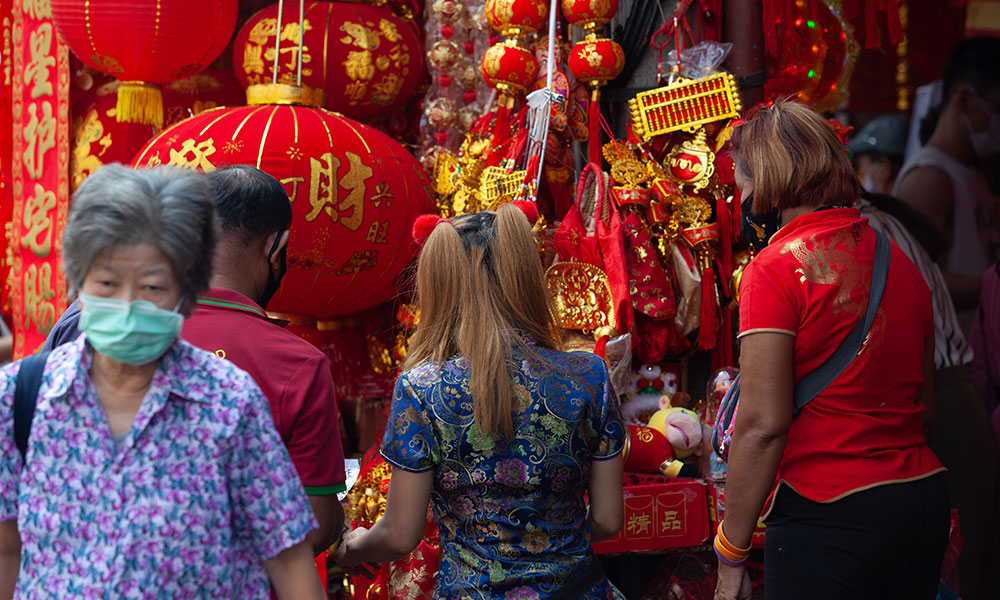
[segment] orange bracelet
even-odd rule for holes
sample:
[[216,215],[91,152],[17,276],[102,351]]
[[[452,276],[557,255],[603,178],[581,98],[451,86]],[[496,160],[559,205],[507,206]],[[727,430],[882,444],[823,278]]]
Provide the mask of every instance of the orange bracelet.
[[717,554],[731,563],[741,563],[746,560],[749,553],[738,554],[732,552],[724,546],[720,535],[716,535],[714,542],[714,547]]
[[723,525],[724,521],[720,521],[717,531],[717,536],[720,542],[726,550],[733,554],[738,555],[741,557],[749,553],[751,546],[744,548],[740,548],[731,543],[723,532]]

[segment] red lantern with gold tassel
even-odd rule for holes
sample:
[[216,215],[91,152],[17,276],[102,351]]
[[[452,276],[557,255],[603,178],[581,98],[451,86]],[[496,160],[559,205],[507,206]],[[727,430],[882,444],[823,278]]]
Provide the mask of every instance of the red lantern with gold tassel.
[[563,14],[569,23],[582,28],[590,33],[594,33],[607,24],[611,20],[618,8],[618,0],[562,0],[562,8]]
[[542,26],[548,13],[547,4],[539,0],[487,0],[484,9],[484,14],[491,27],[507,37],[520,37],[534,33]]
[[[286,2],[281,15],[277,67],[277,83],[293,84],[298,82],[299,37],[302,33],[301,84],[325,91],[324,107],[354,119],[364,119],[389,113],[402,107],[414,96],[425,74],[424,54],[418,27],[413,21],[400,18],[384,7],[356,3],[311,1],[305,3],[302,26],[300,31],[298,3]],[[243,87],[273,81],[279,5],[275,4],[261,10],[252,16],[237,34],[233,49],[234,72]]]
[[88,65],[120,80],[123,84],[118,91],[116,117],[119,122],[136,122],[161,127],[163,120],[162,100],[159,85],[194,75],[209,66],[224,49],[232,36],[237,14],[237,0],[209,2],[202,0],[163,0],[156,2],[131,2],[123,0],[51,0],[53,19],[59,32],[75,55]]
[[492,140],[493,146],[497,148],[506,143],[510,135],[510,112],[514,105],[513,95],[525,93],[534,84],[538,71],[538,62],[533,52],[518,45],[516,38],[527,36],[538,30],[544,22],[548,12],[546,3],[541,0],[488,0],[484,6],[484,14],[490,26],[509,38],[502,43],[495,44],[484,53],[481,64],[481,71],[485,81],[500,92],[498,100]]
[[134,158],[133,166],[168,164],[208,171],[226,164],[252,164],[280,180],[292,201],[293,218],[288,253],[288,272],[279,291],[268,307],[272,311],[323,319],[356,312],[387,300],[398,290],[400,273],[411,261],[417,249],[409,234],[417,215],[434,210],[431,187],[417,161],[405,148],[378,130],[317,107],[318,95],[300,87],[280,85],[251,86],[247,99],[260,105],[210,110],[168,128],[151,140]]
[[563,13],[568,22],[584,29],[589,32],[585,39],[577,43],[570,52],[568,66],[578,81],[586,83],[592,90],[591,99],[588,108],[588,161],[602,165],[600,125],[601,120],[599,100],[601,87],[621,73],[625,62],[624,52],[620,45],[612,40],[599,36],[597,32],[610,21],[617,9],[618,0],[563,0],[562,5]]

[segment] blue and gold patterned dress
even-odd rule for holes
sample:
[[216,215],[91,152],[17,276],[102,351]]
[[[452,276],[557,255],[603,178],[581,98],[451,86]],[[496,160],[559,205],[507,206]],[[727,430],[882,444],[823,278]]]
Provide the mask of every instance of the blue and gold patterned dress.
[[[431,498],[442,541],[443,556],[434,594],[439,598],[539,599],[549,597],[588,571],[594,561],[584,499],[592,462],[611,458],[622,452],[625,432],[617,398],[612,389],[604,361],[590,353],[566,353],[532,346],[532,352],[515,350],[507,365],[514,381],[514,439],[506,442],[481,433],[474,423],[468,361],[457,355],[440,364],[428,363],[401,374],[396,384],[391,413],[381,453],[395,467],[414,472],[434,470],[435,476]],[[603,579],[581,597],[594,600],[608,598],[608,583]]]

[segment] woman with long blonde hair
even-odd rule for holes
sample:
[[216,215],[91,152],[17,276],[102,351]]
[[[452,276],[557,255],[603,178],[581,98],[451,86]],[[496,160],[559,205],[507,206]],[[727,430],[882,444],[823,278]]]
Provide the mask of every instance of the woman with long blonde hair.
[[444,550],[435,590],[437,598],[607,598],[610,588],[593,554],[590,543],[615,535],[623,523],[622,474],[623,423],[604,361],[590,353],[565,353],[558,350],[543,273],[528,219],[516,206],[504,205],[499,210],[438,220],[420,251],[416,279],[420,320],[396,387],[381,455],[394,466],[385,514],[370,530],[359,529],[346,535],[334,558],[348,570],[372,563],[391,561],[405,556],[421,541],[428,502],[432,500]]

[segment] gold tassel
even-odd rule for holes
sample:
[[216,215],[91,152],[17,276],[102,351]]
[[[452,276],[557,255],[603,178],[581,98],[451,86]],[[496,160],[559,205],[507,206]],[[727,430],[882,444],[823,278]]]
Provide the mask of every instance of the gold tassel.
[[161,92],[158,85],[139,81],[122,81],[117,91],[117,102],[116,117],[118,122],[133,123],[139,123],[153,126],[159,131],[163,125],[163,109]]

